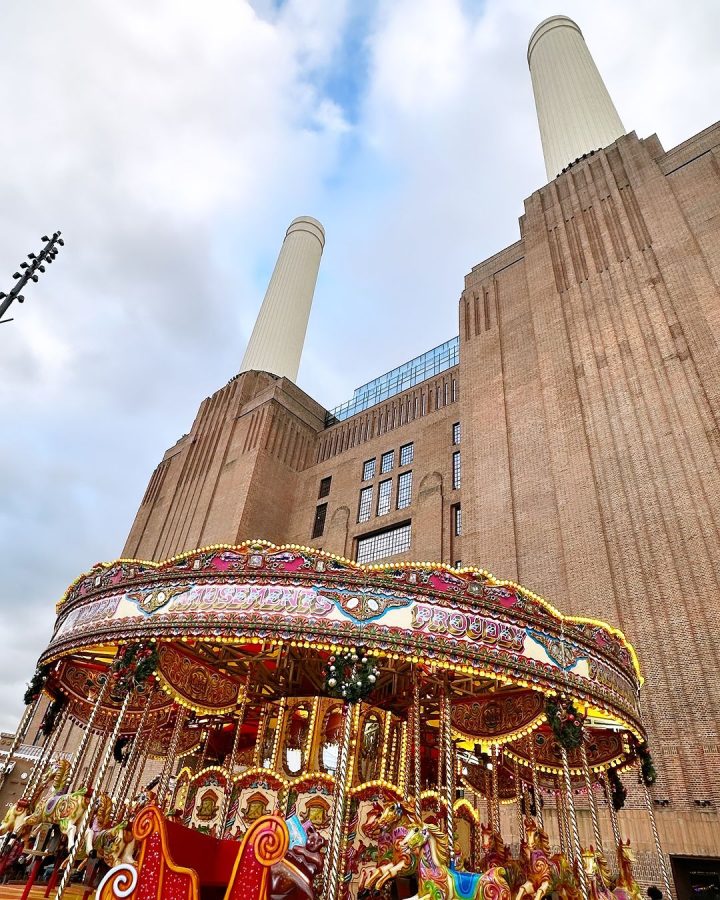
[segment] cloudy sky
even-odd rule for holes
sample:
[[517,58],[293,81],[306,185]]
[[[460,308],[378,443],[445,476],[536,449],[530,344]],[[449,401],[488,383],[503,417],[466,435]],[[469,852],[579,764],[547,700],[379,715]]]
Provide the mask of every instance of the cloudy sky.
[[718,118],[720,6],[715,0],[453,0],[129,0],[3,1],[0,34],[0,289],[8,290],[12,271],[46,231],[62,228],[68,244],[0,335],[0,728],[14,730],[25,683],[51,630],[54,603],[77,573],[118,555],[152,470],[167,447],[188,430],[200,401],[235,375],[285,229],[297,214],[316,215],[326,226],[327,242],[298,383],[327,407],[349,398],[355,386],[456,334],[456,302],[469,267],[516,240],[523,199],[546,182],[525,55],[528,36],[540,19],[560,11],[577,19],[627,128],[645,136],[656,131],[667,149]]

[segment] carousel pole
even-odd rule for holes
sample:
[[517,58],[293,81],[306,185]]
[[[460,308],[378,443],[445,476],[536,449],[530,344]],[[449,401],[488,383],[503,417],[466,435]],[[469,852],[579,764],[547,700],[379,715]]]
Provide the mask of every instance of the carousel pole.
[[537,823],[541,829],[544,828],[543,812],[542,807],[536,763],[535,745],[534,734],[530,734],[529,738],[531,767],[533,791],[535,802],[536,815],[535,816]]
[[91,736],[95,721],[98,715],[110,686],[111,678],[111,674],[108,670],[105,680],[102,684],[89,718],[82,738],[71,763],[66,782],[68,794],[75,789],[75,780],[82,762]]
[[[116,817],[122,803],[126,799],[131,780],[141,752],[142,736],[146,726],[152,703],[154,692],[154,687],[150,687],[135,734],[129,757],[125,763],[124,774],[119,777],[112,794],[113,807]],[[123,766],[119,771],[123,774]]]
[[[86,828],[91,821],[97,807],[99,795],[95,794],[89,803],[76,829],[72,844],[68,846],[68,854],[63,875],[57,890],[54,900],[61,900],[69,883],[75,861],[80,847],[84,840]],[[133,692],[129,689],[125,696],[117,716],[114,727],[104,753],[97,776],[98,784],[102,783],[112,758],[113,748],[118,735]]]
[[617,812],[612,801],[612,793],[607,772],[603,772],[603,782],[606,794],[607,803],[610,815],[611,825],[613,834],[614,846],[616,855],[619,855],[619,846],[621,841],[621,837],[618,819]]
[[487,821],[489,826],[493,829],[493,815],[492,792],[492,781],[490,776],[488,776],[488,771],[487,766],[484,766],[483,771],[483,787],[486,806]]
[[285,722],[287,709],[287,697],[282,697],[279,704],[272,754],[271,769],[276,772],[281,770],[281,761],[280,757],[283,740],[283,730],[285,726]]
[[452,737],[451,714],[451,702],[450,687],[447,679],[443,684],[441,695],[441,714],[443,741],[442,753],[444,758],[444,791],[446,802],[446,825],[451,861],[454,851],[454,811],[453,807],[455,798],[455,772],[454,745]]
[[69,718],[68,705],[66,705],[60,715],[60,719],[57,724],[52,734],[43,746],[41,754],[33,767],[22,795],[21,799],[27,799],[31,797],[50,760],[58,742],[59,737]]
[[580,747],[581,758],[584,778],[585,783],[588,794],[588,799],[596,850],[602,853],[603,849],[597,806],[593,788],[592,776],[588,760],[584,739]]
[[638,766],[646,807],[650,821],[656,852],[660,866],[666,897],[672,899],[674,895],[671,886],[671,881],[657,826],[653,805],[653,800],[649,787],[645,782],[642,776],[642,771],[640,762],[638,760]]
[[212,733],[212,726],[208,725],[202,750],[198,766],[198,772],[202,771],[205,766],[210,741]]
[[571,830],[571,839],[572,857],[584,900],[588,900],[589,896],[585,870],[582,861],[580,838],[575,806],[567,750],[561,743],[561,751],[566,800]]
[[524,827],[524,818],[523,803],[524,799],[523,788],[523,783],[520,777],[519,766],[516,760],[514,763],[514,776],[517,793],[518,813],[519,844],[522,843],[525,836]]
[[157,792],[157,804],[160,809],[164,809],[166,804],[168,788],[173,765],[176,760],[177,751],[179,744],[181,733],[187,717],[187,713],[184,707],[178,707],[175,723],[166,756]]
[[499,782],[499,748],[496,744],[491,746],[492,766],[491,776],[492,790],[492,804],[491,823],[494,832],[499,835],[501,826],[500,813]]
[[558,784],[555,796],[557,819],[560,851],[564,856],[569,857],[567,837],[566,826],[566,821],[562,791]]
[[139,762],[137,766],[137,774],[133,783],[132,776],[125,794],[125,802],[129,798],[130,803],[140,792],[142,783],[150,754],[158,729],[160,718],[159,716],[153,720],[149,735],[142,748],[139,752]]
[[233,772],[237,759],[242,727],[245,715],[248,700],[247,689],[246,689],[240,702],[236,718],[236,727],[231,750],[228,762],[226,766],[228,772],[226,788],[223,797],[219,825],[219,833],[218,837],[222,838],[225,832],[226,822],[231,800],[233,784]]
[[13,760],[19,746],[26,735],[32,721],[37,711],[42,695],[42,691],[35,700],[26,706],[17,728],[6,759],[0,772],[0,787],[2,787],[6,777],[12,766]]
[[412,722],[413,770],[412,780],[415,816],[418,821],[422,821],[421,808],[421,763],[420,744],[421,696],[420,673],[417,667],[414,672],[413,687]]
[[337,900],[339,889],[342,837],[342,828],[344,816],[349,761],[354,722],[356,717],[355,710],[356,705],[345,701],[343,705],[343,729],[335,774],[335,782],[333,812],[331,825],[330,838],[325,858],[328,865],[328,871],[325,884],[324,900]]

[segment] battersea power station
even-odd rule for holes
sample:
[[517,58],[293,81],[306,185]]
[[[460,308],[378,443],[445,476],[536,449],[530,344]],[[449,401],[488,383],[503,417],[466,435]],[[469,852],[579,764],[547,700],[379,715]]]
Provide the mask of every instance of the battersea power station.
[[[558,860],[555,881],[501,885],[511,895],[589,897],[623,890],[625,865],[634,866],[629,896],[652,885],[677,898],[720,897],[720,125],[714,125],[667,150],[655,135],[639,136],[622,123],[576,23],[559,15],[542,22],[530,37],[528,57],[548,180],[526,199],[516,242],[472,266],[461,287],[457,336],[363,385],[343,405],[328,411],[295,384],[326,237],[320,221],[301,215],[288,228],[239,373],[202,403],[189,432],[167,450],[150,480],[119,560],[81,576],[59,603],[57,628],[36,672],[39,689],[10,750],[20,761],[3,788],[7,802],[40,790],[43,767],[65,746],[71,790],[88,780],[118,808],[143,787],[141,770],[158,772],[155,817],[169,816],[162,853],[168,853],[180,828],[224,844],[251,828],[258,814],[311,821],[322,844],[307,888],[327,898],[391,896],[458,897],[471,887],[424,889],[423,861],[401,868],[423,835],[450,845],[450,872],[490,878],[484,825],[496,835],[506,873],[542,830]],[[15,777],[47,704],[56,705],[56,730],[43,739],[43,765],[25,763],[30,789]],[[431,823],[383,845],[380,826],[394,797],[400,815]],[[618,881],[602,885],[596,869],[598,844]],[[70,865],[56,879],[62,897],[77,842],[69,835]],[[99,801],[92,799],[79,825],[91,825]],[[116,749],[127,732],[131,767]],[[141,884],[150,862],[135,856]]]

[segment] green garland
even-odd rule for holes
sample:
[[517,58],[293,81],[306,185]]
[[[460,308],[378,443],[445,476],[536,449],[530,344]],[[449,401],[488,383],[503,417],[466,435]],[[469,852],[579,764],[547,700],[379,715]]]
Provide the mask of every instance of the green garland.
[[67,699],[64,695],[60,694],[57,698],[53,699],[46,711],[42,720],[41,727],[42,734],[47,737],[54,731],[59,714],[67,704]]
[[615,810],[618,811],[624,807],[627,796],[627,791],[615,769],[612,769],[607,772],[611,793],[610,799]]
[[325,691],[329,696],[337,698],[352,704],[360,702],[371,693],[375,686],[379,672],[372,658],[362,649],[355,648],[345,652],[340,652],[329,657],[325,670]]
[[40,696],[48,677],[51,669],[50,665],[37,666],[31,681],[28,685],[23,697],[25,705],[28,705],[34,701]]
[[113,694],[117,696],[129,691],[142,691],[146,683],[156,670],[159,660],[157,649],[152,645],[129,644],[120,649],[112,665],[112,673],[115,677],[115,684],[113,688]]
[[568,751],[578,748],[581,744],[583,739],[583,730],[582,726],[585,718],[575,707],[572,701],[564,698],[547,698],[545,713],[557,742]]
[[655,783],[657,779],[657,774],[652,756],[647,743],[638,744],[637,753],[641,763],[640,771],[641,777],[644,784],[649,787]]

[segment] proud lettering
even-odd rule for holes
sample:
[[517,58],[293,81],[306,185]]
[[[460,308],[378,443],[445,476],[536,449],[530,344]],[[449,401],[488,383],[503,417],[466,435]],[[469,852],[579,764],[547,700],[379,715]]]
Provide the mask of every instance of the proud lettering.
[[498,647],[522,654],[526,634],[523,629],[475,614],[468,614],[455,610],[447,610],[416,603],[412,611],[412,626],[414,630],[434,634],[441,634]]

